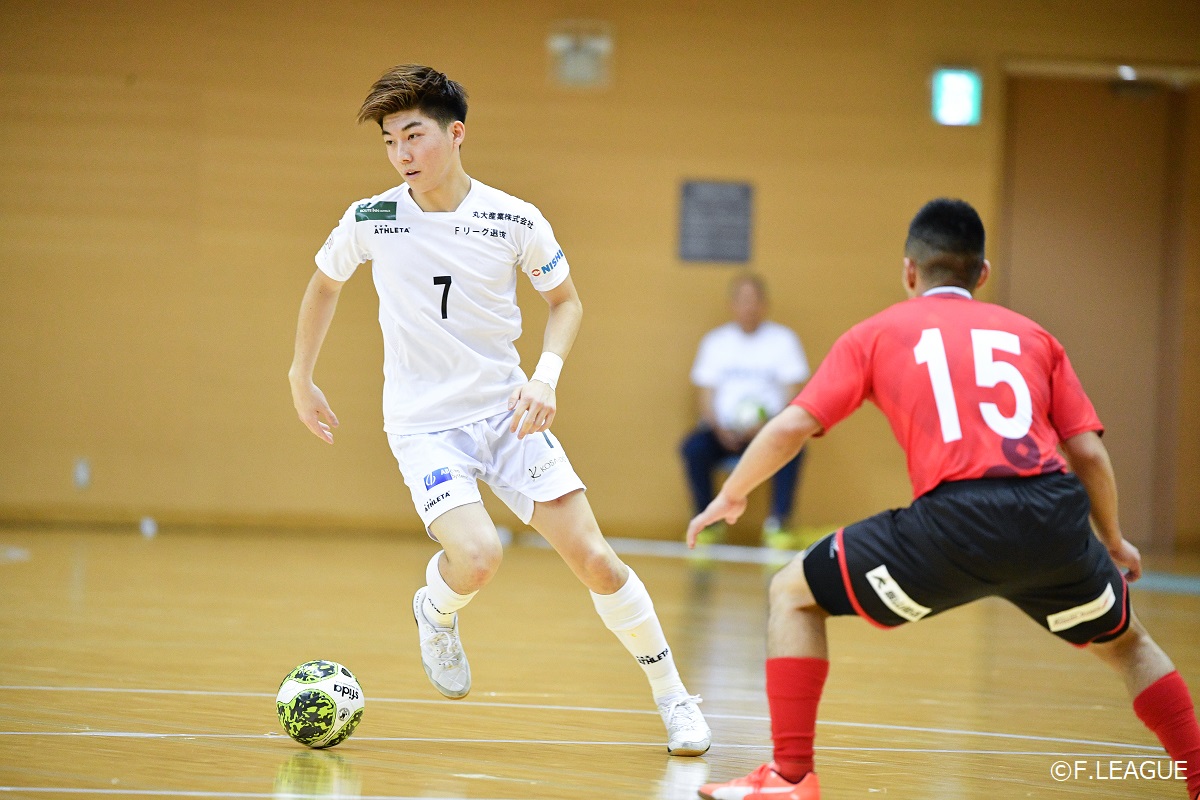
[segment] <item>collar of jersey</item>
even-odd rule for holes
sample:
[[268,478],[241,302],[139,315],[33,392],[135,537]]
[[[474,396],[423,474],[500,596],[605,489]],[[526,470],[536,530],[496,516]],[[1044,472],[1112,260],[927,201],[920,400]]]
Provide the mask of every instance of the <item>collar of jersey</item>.
[[470,178],[471,184],[468,192],[460,203],[458,207],[450,211],[438,211],[426,212],[417,204],[411,193],[411,189],[406,181],[400,186],[401,194],[407,204],[413,209],[419,213],[424,214],[454,214],[459,213],[466,209],[475,192],[477,182],[472,178]]
[[961,296],[969,299],[973,299],[972,293],[960,287],[948,286],[940,286],[928,290],[921,295],[923,297],[941,294],[951,294]]

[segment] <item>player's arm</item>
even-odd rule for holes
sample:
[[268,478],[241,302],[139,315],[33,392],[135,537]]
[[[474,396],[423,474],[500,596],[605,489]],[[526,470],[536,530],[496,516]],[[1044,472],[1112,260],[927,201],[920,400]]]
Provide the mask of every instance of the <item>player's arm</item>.
[[1099,435],[1092,430],[1067,439],[1061,443],[1062,450],[1071,467],[1085,487],[1090,500],[1092,525],[1097,536],[1105,546],[1116,564],[1128,570],[1127,578],[1132,581],[1137,579],[1142,572],[1140,554],[1136,547],[1123,538],[1118,520],[1117,490],[1115,478],[1109,455]]
[[733,524],[746,509],[746,498],[752,490],[769,478],[796,456],[807,440],[821,431],[823,427],[810,412],[798,406],[789,405],[765,425],[752,441],[714,500],[690,522],[687,532],[688,547],[694,547],[697,534],[706,527],[721,519]]
[[323,394],[313,381],[315,365],[322,345],[334,315],[343,282],[335,280],[318,269],[310,281],[303,297],[298,318],[293,361],[288,373],[294,405],[300,419],[314,435],[331,445],[333,441],[332,429],[339,425]]
[[514,390],[509,399],[509,408],[514,411],[511,429],[521,438],[528,434],[548,430],[556,414],[556,399],[555,390],[563,362],[570,351],[580,328],[583,310],[581,301],[569,274],[561,283],[552,289],[540,293],[549,305],[549,312],[543,340],[543,354],[530,380]]

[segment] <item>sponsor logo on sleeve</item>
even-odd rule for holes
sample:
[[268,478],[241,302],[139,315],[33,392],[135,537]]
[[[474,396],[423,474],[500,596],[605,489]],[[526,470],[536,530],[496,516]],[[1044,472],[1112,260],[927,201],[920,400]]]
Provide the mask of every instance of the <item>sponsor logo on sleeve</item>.
[[910,622],[914,622],[931,613],[932,609],[922,606],[907,595],[890,574],[885,565],[881,565],[865,573],[872,588],[888,608],[901,617]]
[[361,203],[355,207],[355,218],[357,222],[385,220],[397,220],[397,203],[393,201],[379,201],[374,203]]
[[531,271],[532,277],[538,277],[542,275],[549,274],[565,257],[563,252],[560,248],[549,263]]

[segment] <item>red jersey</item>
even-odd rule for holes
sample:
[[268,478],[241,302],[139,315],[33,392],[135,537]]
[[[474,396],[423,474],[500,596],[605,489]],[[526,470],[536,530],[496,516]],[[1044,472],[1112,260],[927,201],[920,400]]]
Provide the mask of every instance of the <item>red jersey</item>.
[[1067,470],[1056,449],[1060,441],[1087,431],[1104,430],[1061,344],[1038,324],[1008,309],[952,293],[940,292],[900,302],[858,324],[839,338],[811,380],[792,403],[811,412],[827,432],[869,399],[882,410],[905,454],[915,498],[946,481],[1034,475]]

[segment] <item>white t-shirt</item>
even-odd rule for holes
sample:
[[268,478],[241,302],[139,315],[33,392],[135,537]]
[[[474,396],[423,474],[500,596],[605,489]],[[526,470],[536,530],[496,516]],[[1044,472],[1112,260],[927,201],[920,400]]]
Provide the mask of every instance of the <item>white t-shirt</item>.
[[533,205],[474,180],[468,193],[455,212],[423,212],[404,184],[350,206],[315,258],[318,268],[334,280],[347,281],[362,262],[369,260],[380,301],[379,318],[384,340],[384,430],[396,434],[422,433],[455,428],[505,411],[511,390],[527,380],[513,342],[521,335],[521,314],[516,302],[517,268],[525,271],[537,291],[551,290],[567,278],[569,267],[547,221]]
[[769,416],[773,416],[783,409],[792,398],[786,395],[785,386],[805,382],[811,374],[806,356],[798,336],[785,326],[765,320],[753,333],[746,334],[738,324],[731,322],[712,330],[703,337],[691,373],[691,380],[697,386],[714,390],[714,409],[718,423],[723,427],[738,428],[739,407],[744,403],[749,402],[761,405]]

